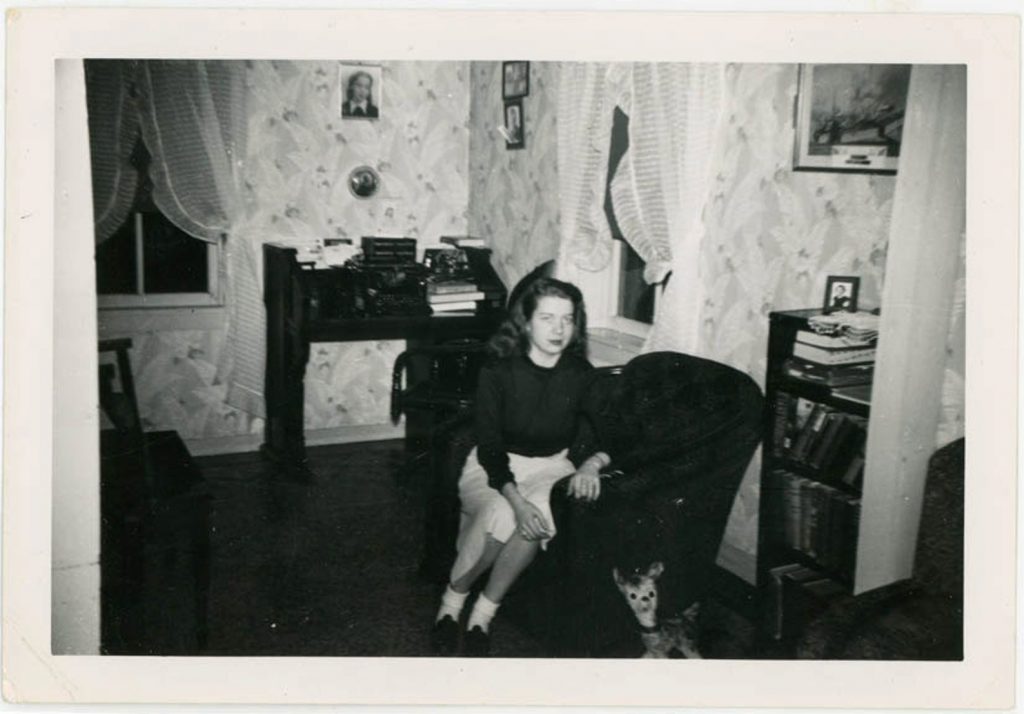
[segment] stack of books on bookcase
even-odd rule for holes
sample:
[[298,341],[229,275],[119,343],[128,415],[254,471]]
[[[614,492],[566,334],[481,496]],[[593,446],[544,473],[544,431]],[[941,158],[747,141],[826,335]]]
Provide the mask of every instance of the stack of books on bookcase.
[[860,497],[784,469],[777,469],[773,474],[782,493],[783,545],[810,557],[820,566],[847,581],[851,578],[855,563],[860,507]]
[[848,580],[855,565],[857,534],[859,523],[860,486],[863,473],[867,420],[826,404],[816,402],[781,390],[774,394],[773,405],[775,410],[771,455],[776,468],[772,470],[773,485],[781,494],[780,510],[783,545],[814,559],[820,566]]
[[798,470],[817,474],[823,481],[853,489],[859,488],[863,469],[866,420],[833,407],[796,396],[786,391],[779,391],[774,396],[775,417],[772,450],[773,456],[781,458],[789,466],[795,466]]
[[797,331],[793,349],[793,355],[783,363],[783,371],[786,375],[805,381],[832,387],[868,384],[872,380],[876,350],[873,337],[852,337],[848,335],[825,335],[806,330]]

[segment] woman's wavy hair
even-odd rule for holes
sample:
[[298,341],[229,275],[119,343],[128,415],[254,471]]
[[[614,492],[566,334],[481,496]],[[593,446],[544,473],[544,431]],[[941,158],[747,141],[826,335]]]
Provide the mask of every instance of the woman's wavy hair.
[[574,309],[574,330],[566,351],[586,358],[587,352],[587,322],[585,305],[582,294],[576,286],[570,283],[547,277],[540,277],[529,284],[511,306],[508,315],[489,342],[488,347],[493,356],[504,358],[515,354],[524,355],[528,354],[530,344],[528,332],[528,324],[542,297],[558,297],[571,301]]

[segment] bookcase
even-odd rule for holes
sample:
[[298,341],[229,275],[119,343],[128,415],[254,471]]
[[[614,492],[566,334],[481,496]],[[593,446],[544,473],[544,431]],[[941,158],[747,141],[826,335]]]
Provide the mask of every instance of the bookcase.
[[[866,514],[870,522],[906,518],[897,501],[864,497],[889,474],[865,471],[871,415],[871,399],[875,349],[869,346],[843,345],[841,362],[831,367],[824,365],[832,358],[827,337],[817,339],[807,321],[821,310],[806,309],[770,313],[759,520],[758,587],[772,594],[778,608],[785,590],[808,586],[822,598],[839,593],[858,594],[866,589],[858,574],[887,547],[863,531]],[[817,359],[819,364],[800,361],[800,357]],[[903,579],[896,573],[885,585]]]

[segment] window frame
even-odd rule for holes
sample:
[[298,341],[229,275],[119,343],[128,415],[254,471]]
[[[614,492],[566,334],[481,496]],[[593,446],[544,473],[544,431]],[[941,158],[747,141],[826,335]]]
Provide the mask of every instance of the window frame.
[[[601,271],[587,271],[573,265],[571,261],[559,261],[558,272],[560,277],[577,285],[583,294],[587,308],[589,326],[595,328],[603,328],[643,339],[647,337],[653,325],[619,315],[619,281],[623,259],[624,243],[619,240],[613,240],[610,261]],[[655,299],[655,320],[665,283],[656,284]]]
[[144,281],[144,253],[143,212],[135,210],[132,216],[134,223],[136,287],[136,293],[101,294],[97,292],[97,307],[101,310],[126,310],[162,308],[198,308],[223,306],[223,292],[220,280],[223,238],[217,242],[203,241],[207,247],[207,292],[157,293],[146,293]]
[[[623,272],[626,246],[624,239],[615,239],[608,270],[610,274],[615,279],[604,281],[610,290],[607,303],[612,310],[608,316],[608,326],[614,330],[646,339],[654,323],[648,323],[623,316],[619,313],[620,309]],[[657,318],[659,306],[666,282],[663,281],[654,285],[654,303],[652,320]]]

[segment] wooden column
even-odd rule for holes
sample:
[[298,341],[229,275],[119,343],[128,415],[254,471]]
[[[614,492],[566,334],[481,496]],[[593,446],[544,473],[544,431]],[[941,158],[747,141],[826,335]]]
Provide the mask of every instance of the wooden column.
[[912,72],[891,223],[881,319],[877,366],[873,391],[854,593],[867,591],[911,576],[928,460],[935,447],[945,363],[945,349],[962,233],[965,229],[966,169],[966,68],[962,66],[915,66]]
[[[18,294],[47,302],[46,291],[54,290],[52,389],[46,389],[44,380],[32,381],[42,387],[34,399],[53,399],[52,560],[52,621],[51,642],[53,654],[98,654],[100,646],[100,514],[98,384],[96,308],[89,296],[95,294],[93,217],[83,63],[79,60],[59,60],[56,64],[56,193],[54,231],[54,285],[37,285]],[[47,339],[28,343],[20,351],[30,359],[46,364]],[[47,469],[36,472],[36,488],[45,488]],[[5,492],[8,503],[21,503],[14,488]],[[44,244],[47,236],[40,234],[31,238]],[[17,390],[29,381],[15,380]],[[31,593],[37,598],[42,594],[35,588]]]

